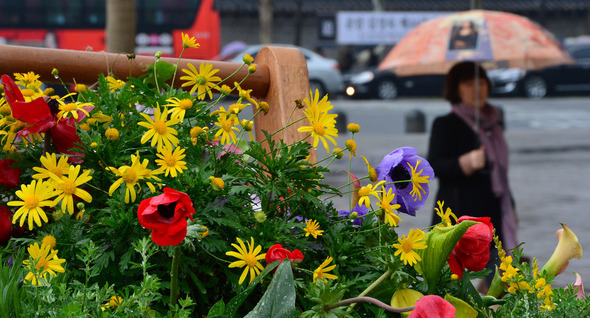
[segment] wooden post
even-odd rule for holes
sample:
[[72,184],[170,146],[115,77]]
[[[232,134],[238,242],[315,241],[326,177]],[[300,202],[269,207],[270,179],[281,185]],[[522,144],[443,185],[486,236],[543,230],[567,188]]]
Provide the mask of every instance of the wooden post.
[[[125,54],[52,49],[4,45],[0,45],[0,73],[5,74],[24,73],[32,71],[40,75],[41,82],[58,82],[51,73],[54,67],[58,70],[60,76],[65,82],[91,84],[95,83],[99,74],[112,75],[118,78],[137,77],[144,74],[148,66],[155,61],[153,56],[136,56],[132,64]],[[255,120],[256,138],[261,141],[264,137],[261,132],[262,128],[272,133],[285,126],[297,99],[303,99],[309,95],[309,85],[307,65],[303,55],[297,48],[275,47],[264,47],[259,53],[256,59],[256,72],[250,75],[240,86],[245,89],[252,89],[253,96],[267,101],[271,108],[268,115],[257,116]],[[225,78],[232,74],[241,64],[225,62],[182,59],[179,64],[179,69],[187,68],[188,62],[198,68],[201,62],[212,63],[214,69],[220,70],[216,75]],[[304,135],[296,130],[304,124],[300,122],[286,129],[284,140],[288,143],[303,139]],[[246,76],[248,70],[245,66],[235,75],[227,80],[228,85],[232,86],[234,81],[238,82]],[[291,123],[303,116],[302,110],[297,109],[291,118]],[[178,71],[174,82],[177,87],[182,84],[180,78],[185,73]],[[178,63],[178,59],[170,58],[161,58],[172,64]],[[313,163],[316,157],[313,151],[310,159]],[[281,138],[283,134],[279,133],[274,138]]]
[[[302,101],[305,97],[309,97],[309,81],[307,65],[305,58],[301,52],[297,48],[277,47],[268,46],[262,48],[258,54],[255,61],[258,65],[262,64],[268,66],[269,74],[270,78],[268,90],[265,99],[268,103],[270,107],[270,113],[266,116],[259,116],[255,117],[256,137],[257,140],[263,140],[262,129],[272,133],[305,116],[302,109],[297,109],[294,101],[298,99]],[[310,124],[305,120],[296,123],[289,127],[285,133],[283,139],[286,143],[290,143],[301,140],[305,135],[297,131],[297,128]],[[312,150],[310,160],[310,162],[316,162],[316,153]],[[283,133],[275,134],[275,139],[283,137]],[[308,138],[308,142],[311,142],[311,138]]]

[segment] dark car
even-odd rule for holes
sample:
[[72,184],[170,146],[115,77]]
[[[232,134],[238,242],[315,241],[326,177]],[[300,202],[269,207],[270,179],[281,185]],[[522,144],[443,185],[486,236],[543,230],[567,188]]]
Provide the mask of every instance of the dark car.
[[531,98],[542,98],[548,95],[590,94],[590,45],[574,45],[567,48],[571,55],[576,60],[576,64],[561,65],[545,68],[538,70],[526,70],[513,68],[509,69],[492,70],[488,71],[488,75],[493,85],[492,94],[498,96],[504,95],[525,96]]
[[442,96],[445,74],[439,74],[420,75],[406,76],[398,76],[391,71],[378,71],[374,68],[345,76],[345,93],[348,97],[355,98],[380,99],[388,100],[397,98],[399,96]]

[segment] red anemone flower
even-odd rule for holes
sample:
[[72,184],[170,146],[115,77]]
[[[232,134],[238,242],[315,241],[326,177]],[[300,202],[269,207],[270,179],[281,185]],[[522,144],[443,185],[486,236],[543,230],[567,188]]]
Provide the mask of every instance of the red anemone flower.
[[276,244],[269,248],[266,254],[265,258],[267,265],[275,261],[279,260],[281,261],[287,258],[293,263],[298,263],[303,261],[303,255],[300,250],[296,249],[292,251],[292,252],[288,250],[283,248],[281,244]]
[[192,216],[195,212],[192,202],[187,194],[170,188],[164,188],[164,193],[155,197],[143,200],[140,204],[138,211],[138,217],[139,221],[144,228],[152,230],[152,240],[160,246],[177,245],[183,241],[187,233],[187,217],[193,220]]
[[[13,117],[26,123],[32,126],[19,130],[18,135],[25,138],[28,134],[35,133],[47,132],[52,140],[55,147],[61,153],[73,155],[84,156],[80,153],[69,149],[76,147],[74,143],[82,143],[77,133],[74,123],[74,119],[70,117],[58,120],[56,116],[58,109],[56,101],[45,97],[40,97],[30,102],[26,102],[18,87],[9,75],[2,75],[1,77],[5,92],[5,98],[11,108]],[[78,111],[78,123],[86,117],[83,111]],[[88,111],[94,109],[90,105],[84,108]],[[71,158],[71,161],[81,161],[78,159]]]
[[2,205],[0,205],[0,246],[3,246],[8,241],[11,236],[11,232],[12,220],[11,222],[12,212],[6,206]]
[[0,183],[8,189],[14,188],[19,185],[19,181],[21,173],[21,170],[18,168],[12,168],[12,165],[16,163],[16,161],[9,159],[2,159],[0,162]]

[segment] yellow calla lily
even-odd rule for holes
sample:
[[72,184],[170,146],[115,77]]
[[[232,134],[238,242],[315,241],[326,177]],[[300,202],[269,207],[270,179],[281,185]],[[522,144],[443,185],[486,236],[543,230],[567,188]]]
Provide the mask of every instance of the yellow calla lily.
[[581,259],[583,255],[583,250],[581,245],[579,242],[577,237],[574,232],[569,229],[565,224],[561,224],[563,228],[557,231],[556,235],[559,240],[554,252],[549,260],[542,269],[552,276],[556,276],[564,271],[572,258],[576,258]]

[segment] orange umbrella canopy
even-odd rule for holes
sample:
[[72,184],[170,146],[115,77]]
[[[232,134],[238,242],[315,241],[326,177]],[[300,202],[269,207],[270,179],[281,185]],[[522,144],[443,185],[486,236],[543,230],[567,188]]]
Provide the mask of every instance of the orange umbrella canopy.
[[480,10],[472,10],[435,18],[422,23],[401,40],[389,53],[379,65],[378,70],[393,69],[396,74],[401,75],[434,74],[444,74],[458,61],[480,61],[486,69],[501,68],[511,68],[538,69],[555,65],[575,63],[574,61],[550,32],[525,17],[509,13],[503,12]]

